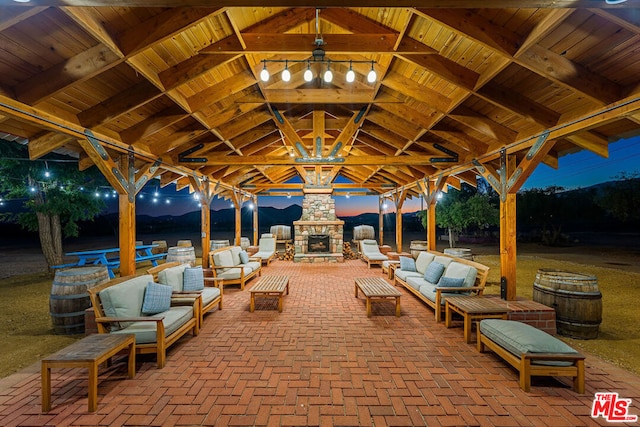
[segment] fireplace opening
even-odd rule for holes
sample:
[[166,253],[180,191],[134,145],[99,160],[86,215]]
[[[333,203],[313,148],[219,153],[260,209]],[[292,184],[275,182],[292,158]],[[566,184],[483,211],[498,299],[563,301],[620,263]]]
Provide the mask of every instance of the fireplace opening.
[[308,252],[313,253],[325,253],[329,252],[329,235],[308,235]]

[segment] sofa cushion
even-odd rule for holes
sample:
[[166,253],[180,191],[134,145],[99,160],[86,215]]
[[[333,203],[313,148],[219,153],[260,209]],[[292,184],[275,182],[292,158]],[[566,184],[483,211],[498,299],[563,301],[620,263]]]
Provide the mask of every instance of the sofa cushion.
[[408,272],[401,269],[396,269],[395,271],[395,275],[396,277],[404,282],[408,282],[406,281],[411,277],[418,277],[422,279],[423,277],[423,273],[415,272]]
[[204,275],[202,267],[198,266],[193,268],[189,267],[184,270],[184,274],[183,291],[199,291],[204,289]]
[[407,271],[416,272],[416,266],[415,262],[413,258],[401,256],[399,258],[400,263],[400,267],[403,271]]
[[151,315],[163,312],[169,310],[171,305],[172,287],[167,285],[160,284],[153,282],[149,282],[145,291],[141,312],[146,315]]
[[205,306],[215,299],[216,298],[220,296],[220,289],[216,287],[205,287],[202,291],[201,295],[202,299],[202,304]]
[[261,268],[261,262],[257,261],[249,261],[249,262],[245,264],[241,264],[247,269],[250,268],[252,272],[254,272],[259,269]]
[[249,275],[252,271],[250,267],[235,267],[233,268],[227,269],[227,270],[217,275],[217,277],[224,279],[239,279],[243,269],[245,278]]
[[419,291],[422,286],[427,285],[428,285],[428,281],[427,283],[422,276],[411,276],[407,278],[406,282],[408,286],[414,289]]
[[217,268],[217,272],[223,272],[230,268],[234,265],[232,255],[229,249],[225,250],[214,253],[214,262],[215,266],[220,266],[224,268]]
[[[558,339],[545,332],[525,323],[516,321],[497,319],[485,319],[480,322],[480,329],[483,334],[496,343],[511,353],[519,357],[524,353],[560,353],[575,354],[578,352]],[[541,364],[557,366],[569,366],[573,362],[547,361],[535,361],[536,364]]]
[[430,283],[435,284],[437,283],[445,270],[445,266],[435,261],[429,265],[424,273],[424,280]]
[[453,259],[447,256],[441,255],[439,255],[434,257],[433,261],[442,264],[445,268],[448,267],[451,262],[453,262]]
[[249,257],[248,253],[244,250],[242,250],[239,254],[240,264],[245,264],[245,265],[249,263]]
[[[141,309],[146,287],[153,279],[152,275],[141,275],[143,276],[134,277],[116,285],[114,285],[102,290],[99,294],[103,307],[106,317],[139,317],[141,314]],[[119,326],[113,326],[111,330],[126,327],[129,323],[120,323]]]
[[462,278],[464,281],[464,287],[474,287],[475,281],[477,274],[477,269],[474,267],[454,261],[448,265],[443,275],[444,277],[453,278]]
[[464,278],[454,278],[442,276],[438,282],[436,287],[434,289],[441,287],[441,288],[462,287],[464,286]]
[[429,264],[434,260],[435,256],[434,254],[427,252],[422,251],[424,252],[420,252],[417,258],[415,263],[416,265],[416,271],[424,275],[425,272]]
[[158,283],[171,286],[173,290],[179,292],[183,290],[183,278],[185,269],[191,265],[189,264],[184,264],[177,266],[168,268],[163,270],[158,273]]
[[234,246],[230,248],[230,250],[232,258],[233,266],[237,266],[243,262],[241,262],[240,253],[242,252],[242,248],[238,246]]
[[[174,306],[167,311],[157,314],[158,317],[163,317],[162,323],[165,329],[165,336],[168,336],[194,317],[193,306]],[[156,323],[148,321],[146,322],[135,322],[124,328],[113,333],[132,333],[136,335],[136,344],[156,343]]]

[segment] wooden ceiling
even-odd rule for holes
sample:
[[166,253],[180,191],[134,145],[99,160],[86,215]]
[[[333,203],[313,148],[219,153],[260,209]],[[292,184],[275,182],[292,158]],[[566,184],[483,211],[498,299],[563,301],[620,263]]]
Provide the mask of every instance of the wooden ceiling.
[[[188,175],[206,176],[220,184],[215,191],[224,198],[236,188],[255,194],[287,194],[306,186],[334,186],[338,191],[367,194],[385,194],[392,188],[406,186],[410,197],[421,192],[415,182],[444,175],[450,185],[475,182],[476,165],[497,163],[502,150],[523,158],[540,134],[547,132],[554,145],[542,161],[556,168],[558,157],[584,148],[606,157],[609,143],[640,131],[640,8],[631,8],[635,1],[609,6],[603,0],[553,1],[466,0],[393,2],[397,7],[387,7],[383,1],[222,1],[209,8],[210,0],[124,0],[111,7],[108,0],[33,1],[25,5],[3,0],[0,7],[0,132],[27,139],[32,159],[54,151],[79,155],[81,169],[97,161],[85,153],[87,128],[115,162],[122,153],[133,153],[138,168],[157,162],[153,174],[164,185],[175,182],[181,188],[191,185]],[[306,60],[321,37],[327,58],[333,61],[373,61],[378,80],[367,83],[371,62],[354,62],[355,83],[344,81],[349,63],[332,62],[333,82],[327,83],[317,76],[324,66],[310,62],[316,76],[309,84],[302,79],[307,64],[290,61],[291,82],[280,79],[285,62],[266,62],[271,78],[266,84],[258,78],[266,60]]]

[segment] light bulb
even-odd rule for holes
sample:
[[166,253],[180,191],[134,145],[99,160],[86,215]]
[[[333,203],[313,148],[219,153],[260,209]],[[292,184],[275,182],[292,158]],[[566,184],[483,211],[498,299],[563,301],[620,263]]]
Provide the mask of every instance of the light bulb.
[[329,69],[328,68],[324,74],[324,81],[328,83],[330,83],[331,82],[333,78],[333,74],[331,70]]
[[260,77],[263,82],[267,82],[269,80],[270,76],[270,75],[267,69],[266,68],[266,63],[265,66],[261,72],[260,75]]
[[309,67],[305,71],[303,76],[305,81],[307,82],[311,82],[313,78],[313,74]]
[[377,75],[372,64],[372,67],[367,76],[367,80],[369,83],[373,83],[376,81],[377,77]]
[[350,68],[346,75],[346,81],[350,83],[354,82],[355,78],[355,72],[351,69]]
[[289,63],[285,62],[285,68],[282,72],[281,79],[286,82],[290,81],[291,77],[291,74],[289,70],[288,69],[288,64]]

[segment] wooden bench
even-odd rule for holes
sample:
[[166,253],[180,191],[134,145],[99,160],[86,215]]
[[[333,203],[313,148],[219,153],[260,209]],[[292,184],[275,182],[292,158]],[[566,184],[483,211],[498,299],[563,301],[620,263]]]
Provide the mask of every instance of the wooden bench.
[[278,297],[278,311],[283,312],[283,297],[284,293],[289,294],[289,281],[288,276],[269,275],[261,278],[250,290],[250,312],[254,312],[255,308],[255,300],[256,296],[265,297],[270,297],[274,296]]
[[124,350],[128,350],[128,377],[132,379],[135,375],[135,334],[94,334],[86,337],[59,351],[43,359],[41,363],[42,407],[42,412],[48,412],[51,408],[51,368],[88,368],[88,410],[92,412],[97,410],[97,396],[98,368],[100,364],[106,362],[118,353]]
[[391,298],[395,298],[396,306],[396,316],[400,317],[401,315],[400,298],[402,294],[395,288],[387,283],[384,279],[378,278],[355,278],[355,296],[357,299],[359,290],[366,296],[366,305],[367,317],[371,317],[371,304],[372,300],[383,300]]
[[[519,371],[519,383],[522,390],[529,392],[531,385],[531,376],[567,376],[573,378],[573,390],[583,395],[585,389],[584,356],[552,336],[527,324],[515,321],[492,319],[487,319],[480,322],[477,329],[477,348],[479,352],[483,352],[485,347],[490,349],[512,366]],[[503,325],[514,326],[517,333],[511,333],[507,331],[509,342],[538,349],[532,351],[522,351],[517,355],[486,335],[482,330],[484,326],[492,324],[486,322],[504,322]],[[565,348],[573,351],[544,351],[555,347]],[[550,362],[553,364],[542,364],[538,362]]]

